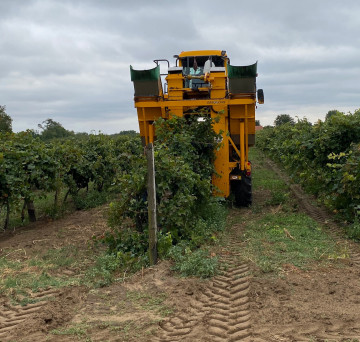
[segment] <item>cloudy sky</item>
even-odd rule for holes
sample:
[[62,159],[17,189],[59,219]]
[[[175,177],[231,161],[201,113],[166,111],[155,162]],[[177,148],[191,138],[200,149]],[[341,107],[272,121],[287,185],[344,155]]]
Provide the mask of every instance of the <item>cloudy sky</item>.
[[136,114],[133,104],[133,86],[130,80],[129,65],[142,69],[154,67],[153,59],[165,58],[174,62],[173,55],[188,50],[207,49],[226,50],[234,66],[251,64],[258,60],[258,88],[264,88],[265,104],[258,106],[257,117],[263,125],[272,124],[277,114],[287,113],[293,116],[306,117],[311,121],[323,119],[328,110],[353,111],[360,106],[360,0],[298,0],[269,0],[187,1],[134,0],[130,1],[108,0],[0,0],[0,105],[5,105],[8,113],[13,119],[13,130],[37,129],[37,125],[48,118],[58,121],[67,129],[79,132],[96,132],[113,133],[131,129],[138,130]]

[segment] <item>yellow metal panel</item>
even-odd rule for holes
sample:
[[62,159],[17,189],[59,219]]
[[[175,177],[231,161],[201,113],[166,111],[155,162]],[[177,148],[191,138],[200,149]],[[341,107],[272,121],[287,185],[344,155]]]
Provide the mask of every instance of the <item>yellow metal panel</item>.
[[[221,54],[222,50],[193,50],[195,51],[191,51],[181,52],[179,55],[180,58],[184,57],[201,56],[221,56]],[[225,55],[226,57],[226,54]]]
[[255,134],[255,119],[249,119],[248,122],[248,134]]
[[171,100],[182,100],[183,98],[183,78],[182,74],[171,74],[166,77],[166,79],[168,83],[168,99]]
[[135,102],[135,108],[144,107],[157,107],[184,106],[182,107],[191,106],[200,106],[221,105],[225,106],[230,105],[235,105],[254,104],[256,100],[252,99],[228,99],[221,97],[217,97],[217,98],[197,100],[196,99],[177,101],[141,101]]
[[145,109],[144,107],[142,110],[142,120],[143,120],[145,141],[146,145],[149,143],[148,134],[148,125],[146,120]]
[[244,139],[245,129],[245,124],[242,120],[240,123],[240,153],[241,157],[240,160],[240,164],[241,170],[244,170],[245,168],[245,143]]
[[244,103],[237,105],[232,105],[230,102],[230,117],[233,119],[244,119],[246,115],[245,108],[244,104],[245,105],[247,105],[247,117],[250,118],[255,118],[255,104],[253,103]]
[[[214,175],[212,180],[215,187],[218,188],[219,193],[216,194],[219,196],[228,197],[230,194],[229,177],[230,170],[229,165],[229,142],[227,132],[228,132],[227,127],[227,108],[218,104],[217,106],[213,106],[214,112],[213,110],[210,115],[214,118],[219,116],[220,120],[214,123],[214,131],[217,133],[221,133],[222,137],[222,142],[220,147],[218,151],[216,151],[216,159],[214,163],[215,170],[219,176]],[[218,112],[222,110],[224,112],[219,115],[217,114],[214,111],[215,111]]]
[[169,118],[173,117],[174,116],[181,116],[179,117],[183,116],[183,107],[170,107],[168,108],[169,110]]
[[139,107],[141,108],[137,108],[139,127],[140,132],[140,136],[145,138],[145,143],[148,144],[150,140],[151,135],[150,128],[150,124],[152,127],[152,123],[162,116],[162,109],[159,107],[155,108],[155,107],[146,108],[148,107]]
[[145,132],[144,123],[143,121],[139,121],[139,124],[140,136],[143,137],[145,136]]
[[[245,152],[244,156],[245,158],[245,162],[249,161],[248,160],[248,154],[249,150],[248,141],[248,107],[249,106],[245,105],[245,120],[244,124],[245,132],[244,131],[245,137]],[[244,164],[244,169],[241,166],[241,170],[243,170],[245,169],[245,165]]]
[[154,141],[154,128],[153,124],[150,124],[149,127],[149,143],[153,143]]

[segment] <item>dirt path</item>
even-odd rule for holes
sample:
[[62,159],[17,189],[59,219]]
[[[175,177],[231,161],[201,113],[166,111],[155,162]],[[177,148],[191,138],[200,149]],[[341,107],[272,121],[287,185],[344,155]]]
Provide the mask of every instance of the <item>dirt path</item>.
[[160,323],[158,331],[154,335],[153,341],[236,341],[243,340],[249,337],[251,333],[250,313],[249,308],[249,268],[247,264],[243,263],[233,251],[233,247],[225,248],[220,251],[219,255],[222,265],[222,275],[216,276],[203,287],[202,291],[194,292],[188,289],[191,298],[187,305],[183,310],[179,310],[177,314]]
[[265,278],[253,278],[251,283],[252,289],[252,309],[254,323],[253,336],[253,341],[346,341],[351,342],[360,341],[360,250],[359,245],[348,240],[344,240],[341,228],[325,210],[317,205],[315,199],[304,193],[300,186],[291,183],[288,177],[272,162],[267,159],[266,164],[282,179],[289,185],[292,194],[296,200],[299,208],[325,228],[337,243],[345,245],[349,256],[341,268],[327,268],[304,272],[290,265],[289,269],[285,271],[284,277],[270,281]]
[[[247,242],[244,237],[245,225],[236,221],[241,217],[243,222],[263,213],[255,213],[250,208],[230,210],[230,220],[234,223],[229,227],[223,245],[214,250],[221,262],[221,274],[209,280],[181,278],[171,271],[171,265],[167,260],[152,268],[143,270],[132,276],[120,274],[117,281],[109,286],[93,289],[82,286],[48,287],[36,292],[28,291],[27,295],[34,299],[35,303],[22,306],[14,304],[9,298],[9,293],[0,294],[0,342],[63,341],[169,341],[289,341],[341,341],[354,342],[360,340],[360,260],[359,244],[344,242],[337,225],[325,211],[313,205],[312,199],[305,195],[297,186],[291,185],[291,189],[300,208],[323,225],[329,228],[334,239],[340,243],[346,243],[350,254],[339,267],[315,267],[307,272],[292,265],[283,265],[283,272],[277,277],[259,273],[256,265],[250,260],[245,261],[241,252]],[[64,219],[55,222],[39,223],[0,237],[0,256],[20,264],[45,253],[47,249],[58,250],[69,245],[74,246],[83,251],[82,257],[92,252],[88,242],[92,236],[102,234],[107,228],[103,214],[104,208],[78,212]],[[77,263],[60,267],[50,273],[76,279],[82,268]],[[254,192],[254,202],[262,203],[267,201],[269,194],[265,191]],[[4,267],[2,277],[9,276]]]

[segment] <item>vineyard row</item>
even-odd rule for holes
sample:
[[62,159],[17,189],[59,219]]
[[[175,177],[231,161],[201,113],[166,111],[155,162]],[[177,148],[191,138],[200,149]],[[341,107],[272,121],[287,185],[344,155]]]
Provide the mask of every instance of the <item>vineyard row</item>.
[[88,188],[90,181],[99,192],[107,190],[115,181],[118,174],[128,171],[131,167],[132,160],[137,156],[141,155],[142,149],[139,137],[135,136],[124,136],[112,137],[104,135],[91,135],[82,139],[71,138],[62,141],[56,140],[46,143],[34,136],[32,132],[26,132],[1,134],[0,139],[0,212],[5,209],[5,230],[8,226],[10,212],[18,210],[22,205],[28,209],[29,215],[33,212],[33,203],[36,196],[42,196],[50,192],[55,192],[54,206],[58,206],[58,193],[64,189],[71,195],[76,195],[81,188]]
[[360,109],[352,113],[345,114],[338,112],[322,121],[312,124],[305,119],[300,119],[296,124],[288,123],[275,127],[268,127],[257,134],[257,146],[272,158],[283,165],[289,172],[295,181],[300,182],[307,191],[315,195],[330,209],[351,221],[357,220],[360,209]]

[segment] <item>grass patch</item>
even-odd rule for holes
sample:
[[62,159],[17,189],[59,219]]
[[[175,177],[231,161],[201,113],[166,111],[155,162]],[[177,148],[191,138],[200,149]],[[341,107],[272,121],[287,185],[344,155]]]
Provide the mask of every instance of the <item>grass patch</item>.
[[253,261],[263,273],[273,272],[277,273],[282,270],[285,266],[290,264],[302,269],[309,269],[316,262],[319,264],[328,264],[330,260],[349,257],[347,251],[343,249],[319,227],[317,223],[306,215],[299,213],[282,213],[277,215],[267,214],[257,221],[248,222],[244,238],[247,242],[246,246],[242,248],[242,254],[248,259]]
[[[80,250],[74,246],[67,246],[62,248],[46,250],[42,255],[38,255],[26,260],[9,260],[5,257],[0,258],[0,272],[2,276],[0,279],[0,292],[8,296],[16,303],[23,305],[37,301],[30,296],[34,293],[51,288],[59,288],[77,285],[84,285],[90,288],[102,287],[111,283],[114,279],[115,271],[124,266],[120,263],[120,259],[115,256],[106,254],[101,250],[94,255],[90,250]],[[72,272],[61,272],[64,269]]]
[[[264,157],[260,151],[253,147],[250,151],[250,157],[253,162],[255,166],[254,167],[252,179],[253,187],[253,191],[266,192],[270,194],[265,202],[265,206],[276,206],[283,205],[288,208],[291,207],[290,196],[290,191],[289,187],[284,180],[281,179],[264,161]],[[261,208],[258,208],[257,204],[255,201],[253,208],[255,212],[261,212]]]
[[279,178],[272,170],[264,168],[258,168],[254,171],[253,176],[253,186],[254,190],[261,189],[263,189],[273,191],[288,191],[288,187],[284,181],[280,179]]
[[[335,260],[349,257],[346,248],[336,243],[321,227],[318,223],[305,214],[296,212],[292,205],[289,188],[285,182],[272,170],[266,165],[261,154],[256,148],[251,150],[251,157],[255,166],[253,172],[253,181],[254,189],[260,198],[263,191],[265,200],[254,204],[252,210],[256,215],[243,217],[237,216],[235,220],[240,221],[244,227],[243,239],[247,243],[239,250],[243,257],[254,262],[262,273],[272,273],[277,274],[288,265],[292,265],[301,269],[309,269],[315,265],[325,265],[331,263]],[[275,210],[267,210],[266,208],[276,206]]]
[[267,190],[281,192],[279,191],[287,192],[288,188],[287,184],[272,170],[264,163],[264,157],[261,151],[255,148],[251,148],[249,154],[249,159],[254,163],[254,167],[252,180],[253,190],[263,189]]
[[121,268],[122,264],[120,259],[115,255],[111,254],[104,254],[97,257],[93,266],[87,269],[84,276],[83,283],[89,287],[103,287],[108,285],[112,283],[114,279],[114,275],[116,270]]
[[[75,266],[78,262],[79,255],[80,253],[77,247],[69,245],[71,246],[67,246],[57,249],[49,249],[41,258],[40,262],[43,262],[43,264],[50,268],[66,267]],[[34,263],[36,260],[34,258]]]
[[128,291],[126,295],[128,300],[129,300],[136,306],[146,311],[151,311],[156,313],[163,317],[167,316],[173,313],[173,308],[163,303],[167,297],[165,293],[161,293],[156,295],[152,295],[148,293],[139,291]]
[[58,288],[73,285],[79,285],[79,279],[74,277],[59,277],[50,275],[49,273],[37,267],[30,267],[26,268],[25,265],[20,271],[13,270],[6,275],[6,277],[2,277],[0,281],[0,292],[11,297],[15,302],[24,305],[38,301],[32,298],[31,299],[31,294],[50,288]]
[[[50,333],[54,335],[65,335],[76,336],[78,340],[79,339],[83,339],[83,338],[87,337],[87,330],[89,329],[89,325],[85,323],[80,323],[78,324],[72,325],[64,328],[56,329],[52,330]],[[91,338],[86,340],[91,341]]]

